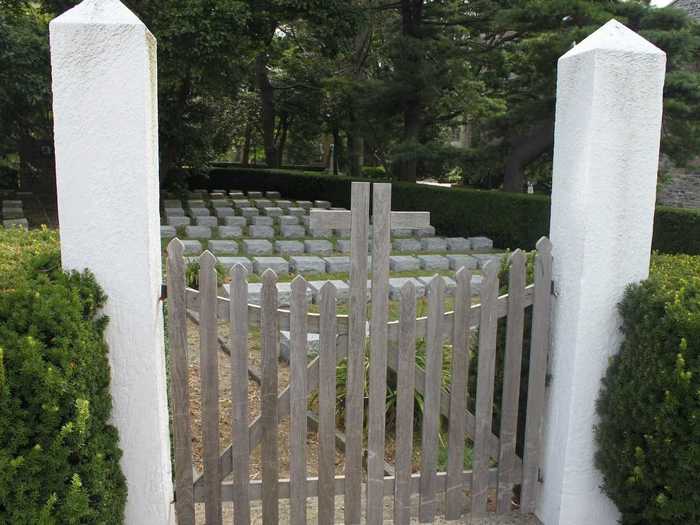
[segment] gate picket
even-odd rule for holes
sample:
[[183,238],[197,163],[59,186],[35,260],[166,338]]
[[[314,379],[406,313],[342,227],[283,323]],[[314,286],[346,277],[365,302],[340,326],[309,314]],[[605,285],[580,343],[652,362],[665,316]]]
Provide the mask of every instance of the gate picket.
[[444,279],[440,276],[435,276],[430,283],[428,291],[428,323],[426,343],[426,363],[425,378],[426,382],[423,408],[421,450],[421,468],[419,518],[421,523],[433,522],[437,504],[436,494],[437,488],[436,470],[437,466],[438,440],[440,421],[440,400],[442,383],[441,379],[442,367],[442,348],[443,338],[442,325],[444,305]]
[[306,317],[307,309],[306,294],[307,282],[300,274],[291,283],[290,320],[290,423],[289,442],[290,480],[290,522],[294,525],[306,525],[306,461],[307,407],[308,403],[306,379],[307,361],[306,356],[307,340]]
[[232,432],[232,468],[234,488],[234,525],[246,525],[250,523],[249,481],[249,458],[250,454],[248,424],[248,339],[247,272],[243,265],[235,265],[231,271],[232,282],[230,286],[231,299],[230,306],[231,380],[232,405],[231,410]]
[[176,498],[175,503],[176,513],[179,525],[194,525],[195,521],[194,506],[190,411],[189,407],[187,321],[186,316],[184,246],[178,239],[173,239],[168,246],[167,271],[167,283],[169,295],[168,310],[168,330],[171,353],[171,390],[172,400]]
[[396,453],[394,499],[394,523],[401,525],[410,524],[411,471],[413,435],[414,397],[415,393],[416,311],[416,297],[414,284],[409,280],[401,289],[399,342],[398,351],[396,417]]
[[551,299],[552,268],[551,241],[544,237],[537,242],[537,253],[535,263],[535,297],[533,306],[530,363],[528,384],[527,417],[523,463],[523,480],[521,494],[521,512],[526,513],[534,512],[539,457],[540,435],[544,409],[547,356],[549,349],[549,330]]
[[373,184],[373,211],[372,220],[373,226],[371,326],[369,385],[367,483],[367,505],[366,522],[370,525],[380,525],[383,521],[383,495],[385,440],[385,422],[386,400],[388,317],[390,235],[391,191],[391,183]]
[[334,488],[335,466],[335,419],[336,397],[336,288],[331,282],[327,282],[321,289],[320,311],[321,315],[320,326],[319,419],[319,470],[318,501],[318,525],[331,525],[335,522]]
[[200,340],[200,372],[202,403],[202,428],[204,479],[206,493],[205,506],[205,517],[207,525],[220,525],[222,521],[219,445],[219,399],[217,317],[216,313],[217,299],[217,276],[215,268],[216,259],[208,250],[199,257],[199,279],[201,299]]
[[347,384],[345,422],[347,444],[346,448],[345,487],[345,525],[359,525],[361,518],[361,507],[364,393],[364,365],[366,324],[367,265],[368,233],[369,191],[370,187],[369,183],[352,182],[351,193],[351,253],[356,255],[351,257],[349,337],[347,369]]
[[462,266],[456,274],[457,287],[455,291],[454,320],[453,327],[452,367],[450,391],[447,481],[446,496],[446,519],[451,520],[459,519],[464,509],[464,485],[463,481],[464,455],[466,432],[466,420],[464,416],[467,409],[467,381],[469,373],[469,356],[468,351],[469,331],[469,313],[471,305],[471,272]]
[[277,364],[279,352],[279,336],[277,314],[278,294],[276,285],[277,277],[274,271],[268,269],[262,274],[261,311],[262,373],[261,396],[261,415],[260,419],[262,430],[261,448],[262,470],[262,503],[263,525],[277,525],[279,520],[278,455],[277,431],[278,427],[278,405],[277,401],[278,381],[278,368]]
[[500,429],[500,448],[498,464],[497,512],[510,512],[514,485],[516,481],[514,474],[514,461],[515,457],[519,406],[521,365],[523,348],[524,310],[524,290],[526,274],[526,257],[522,251],[516,250],[510,257],[507,324],[506,331],[506,344],[504,366]]
[[478,366],[476,404],[473,461],[473,468],[471,498],[471,512],[478,514],[485,513],[487,509],[489,456],[487,445],[487,440],[492,428],[493,400],[495,369],[497,324],[496,305],[499,285],[498,274],[499,263],[491,262],[486,266],[480,293],[481,307],[481,318],[479,328]]

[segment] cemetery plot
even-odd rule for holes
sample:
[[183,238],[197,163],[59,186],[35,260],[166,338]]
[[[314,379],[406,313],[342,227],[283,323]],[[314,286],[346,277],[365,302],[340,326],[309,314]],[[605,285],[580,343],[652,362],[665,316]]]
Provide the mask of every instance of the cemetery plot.
[[[312,275],[323,265],[323,258],[311,255],[253,257],[251,269],[261,275],[260,282],[249,282],[249,270],[240,264],[233,267],[223,297],[218,292],[216,258],[207,250],[198,259],[198,290],[185,285],[185,247],[178,239],[168,243],[168,307],[174,386],[173,400],[177,513],[186,523],[195,523],[195,506],[202,504],[205,523],[223,523],[223,508],[232,501],[234,522],[247,524],[258,500],[264,523],[307,523],[309,497],[318,505],[311,519],[324,524],[333,523],[336,509],[350,522],[382,523],[387,498],[395,523],[409,523],[412,511],[425,523],[444,513],[446,519],[459,519],[466,513],[511,512],[521,503],[513,487],[522,484],[529,499],[533,485],[542,413],[539,399],[527,400],[524,454],[516,448],[525,311],[533,311],[531,361],[538,363],[546,349],[551,281],[551,244],[545,239],[539,243],[534,284],[526,285],[526,255],[517,250],[510,258],[508,295],[499,295],[500,259],[485,259],[483,276],[462,267],[448,279],[438,274],[396,278],[390,276],[390,185],[375,184],[372,253],[369,257],[369,183],[353,185],[353,213],[339,214],[335,210],[312,213],[311,223],[325,228],[350,221],[352,254],[348,259],[351,280],[307,280],[302,273]],[[493,431],[495,364],[499,331],[505,328],[505,380],[499,384],[500,435]],[[530,366],[530,385],[544,385],[544,368]],[[188,343],[188,329],[198,333],[199,354]],[[472,374],[467,373],[472,349],[480,356]],[[277,276],[291,269],[299,274],[289,283]],[[478,301],[472,301],[473,282],[479,282]],[[421,418],[415,420],[416,396],[420,399]],[[415,215],[403,219],[420,225],[424,219]],[[335,496],[344,495],[342,508],[336,508]],[[450,266],[445,257],[435,263]],[[338,299],[349,297],[346,307]]]
[[[162,201],[162,216],[161,236],[164,243],[175,237],[183,240],[188,263],[194,263],[202,252],[208,250],[215,256],[221,272],[226,276],[232,264],[239,263],[250,269],[249,300],[256,305],[260,297],[256,292],[262,272],[269,267],[277,272],[282,284],[299,274],[307,275],[310,281],[321,282],[331,280],[348,284],[351,252],[349,210],[334,208],[329,201],[297,201],[286,199],[278,192],[228,190],[195,190],[182,199],[166,195]],[[391,247],[389,259],[391,279],[389,294],[394,299],[399,286],[407,279],[413,279],[418,295],[424,288],[423,280],[437,273],[449,278],[450,272],[464,266],[473,271],[473,292],[478,294],[481,271],[490,260],[500,259],[502,255],[493,251],[493,243],[486,237],[440,237],[429,223],[429,212],[392,212]],[[324,221],[314,223],[311,217],[320,212],[324,214]],[[339,301],[344,304],[348,299],[341,294]],[[449,295],[453,290],[449,285],[445,291]],[[274,261],[273,267],[265,261]],[[371,253],[368,262],[371,266]]]

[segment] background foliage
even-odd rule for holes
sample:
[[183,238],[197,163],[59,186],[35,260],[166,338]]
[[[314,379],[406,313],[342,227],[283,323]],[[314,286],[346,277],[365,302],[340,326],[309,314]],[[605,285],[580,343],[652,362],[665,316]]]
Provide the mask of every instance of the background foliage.
[[[199,168],[216,159],[279,167],[286,164],[328,165],[331,143],[335,147],[336,168],[360,177],[363,166],[381,168],[396,179],[411,181],[428,176],[489,188],[523,191],[525,178],[539,182],[538,192],[549,188],[557,58],[611,18],[617,19],[668,52],[662,149],[665,154],[681,165],[700,153],[700,74],[696,66],[700,42],[700,26],[679,9],[650,7],[645,0],[472,0],[407,0],[400,2],[368,0],[124,0],[158,38],[159,113],[161,169],[163,175],[180,167]],[[79,0],[0,0],[0,156],[24,155],[21,144],[51,138],[50,86],[47,29],[48,20],[76,4]]]

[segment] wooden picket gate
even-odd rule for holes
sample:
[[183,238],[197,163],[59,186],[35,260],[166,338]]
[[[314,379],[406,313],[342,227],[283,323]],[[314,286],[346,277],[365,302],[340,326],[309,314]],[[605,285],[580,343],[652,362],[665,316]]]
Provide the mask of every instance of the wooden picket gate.
[[[167,271],[168,309],[177,518],[180,525],[195,524],[195,503],[203,503],[206,525],[222,524],[222,502],[232,502],[235,525],[251,523],[251,501],[261,500],[263,524],[280,524],[279,499],[289,499],[289,523],[306,524],[309,498],[317,498],[317,522],[323,525],[336,522],[335,495],[344,495],[343,513],[346,524],[359,524],[364,514],[367,523],[383,523],[384,497],[393,496],[394,523],[406,524],[411,518],[411,496],[419,495],[418,516],[421,523],[433,522],[443,494],[445,518],[458,519],[465,513],[512,512],[514,488],[519,485],[519,512],[533,512],[536,493],[548,347],[551,282],[551,243],[544,237],[537,245],[534,285],[526,285],[526,255],[518,249],[510,258],[508,294],[499,296],[498,264],[491,262],[484,271],[479,304],[471,304],[471,272],[464,268],[457,271],[453,311],[444,311],[445,284],[441,276],[433,279],[428,288],[428,317],[416,317],[416,290],[410,281],[401,288],[400,320],[388,322],[390,227],[419,227],[429,220],[424,213],[390,212],[390,184],[373,184],[373,239],[369,349],[366,338],[370,183],[352,183],[352,211],[312,211],[312,225],[334,228],[350,226],[352,251],[349,315],[336,314],[336,288],[329,282],[320,291],[320,313],[308,313],[305,279],[300,275],[292,281],[290,309],[278,309],[277,275],[269,270],[263,274],[260,306],[248,305],[246,269],[239,265],[231,269],[230,298],[218,297],[215,258],[207,251],[200,257],[199,290],[186,288],[183,246],[176,238],[168,247]],[[203,459],[203,472],[193,469],[188,376],[187,317],[199,323]],[[232,443],[221,453],[219,446],[219,320],[230,324],[231,406]],[[346,358],[348,371],[344,428],[345,475],[335,476],[336,424],[336,365]],[[532,312],[526,418],[522,458],[516,451],[525,315],[529,306]],[[387,368],[396,373],[396,464],[385,463],[385,424]],[[497,436],[492,429],[498,321],[506,317],[500,430]],[[279,330],[290,330],[289,385],[278,393]],[[289,418],[289,479],[280,479],[277,429],[280,419]],[[415,393],[423,395],[420,472],[412,474]],[[478,365],[474,413],[467,408],[471,334],[478,334]],[[318,477],[307,477],[306,441],[310,421],[317,427],[319,438]],[[248,361],[249,327],[260,329],[262,370],[253,370]],[[249,421],[248,377],[257,375],[261,393],[261,414]],[[446,425],[448,438],[446,472],[437,471],[439,430]],[[262,480],[249,480],[249,456],[256,446],[261,446]],[[443,343],[452,345],[449,391],[442,387]],[[307,333],[320,333],[320,354],[309,361],[307,355]],[[425,340],[425,368],[416,365],[416,340]],[[473,444],[472,469],[463,470],[467,437]],[[365,420],[365,353],[369,353],[368,413]],[[309,396],[317,394],[318,414],[310,416]],[[368,428],[365,450],[364,425]]]

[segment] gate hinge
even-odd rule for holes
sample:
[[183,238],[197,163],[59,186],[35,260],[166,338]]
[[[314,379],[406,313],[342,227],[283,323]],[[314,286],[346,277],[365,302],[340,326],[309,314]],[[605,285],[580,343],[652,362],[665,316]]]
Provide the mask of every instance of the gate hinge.
[[544,481],[543,473],[541,468],[538,468],[537,480],[539,483],[543,483]]
[[552,280],[550,284],[550,292],[552,296],[557,297],[558,297],[559,294],[557,290],[555,285],[555,281]]
[[161,301],[165,301],[163,300],[167,299],[167,286],[166,284],[162,284],[161,286],[161,290],[159,300]]

